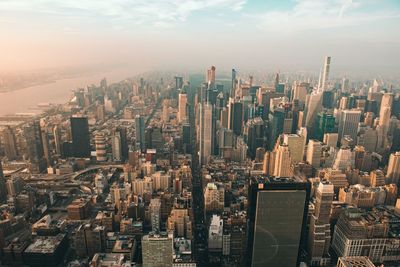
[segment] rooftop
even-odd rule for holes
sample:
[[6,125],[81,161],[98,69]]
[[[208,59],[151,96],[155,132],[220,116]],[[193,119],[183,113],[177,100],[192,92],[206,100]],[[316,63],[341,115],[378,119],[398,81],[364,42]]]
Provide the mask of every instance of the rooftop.
[[59,234],[55,236],[40,236],[35,239],[33,243],[29,245],[25,251],[25,253],[33,253],[50,254],[54,252],[64,239],[65,238],[65,234]]

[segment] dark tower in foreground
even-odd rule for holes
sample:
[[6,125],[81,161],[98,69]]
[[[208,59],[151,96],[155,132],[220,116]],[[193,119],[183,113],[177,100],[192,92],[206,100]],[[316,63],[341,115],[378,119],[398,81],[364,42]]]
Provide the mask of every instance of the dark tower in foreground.
[[261,267],[262,266],[270,266],[291,267],[299,265],[301,252],[305,245],[307,212],[311,186],[309,182],[298,176],[285,178],[265,177],[252,177],[250,181],[249,190],[249,201],[248,220],[249,230],[247,256],[248,261],[247,266]]
[[70,118],[71,126],[72,142],[73,152],[73,156],[83,158],[90,157],[90,137],[89,130],[88,121],[87,117],[72,117]]

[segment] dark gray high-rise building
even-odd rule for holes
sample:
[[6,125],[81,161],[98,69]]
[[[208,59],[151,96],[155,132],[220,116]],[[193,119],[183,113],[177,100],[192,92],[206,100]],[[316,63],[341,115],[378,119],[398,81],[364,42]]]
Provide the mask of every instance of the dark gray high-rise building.
[[236,70],[234,69],[232,69],[232,83],[231,87],[230,96],[231,98],[235,98],[236,82]]
[[137,115],[135,118],[135,131],[136,143],[136,147],[142,151],[145,151],[146,147],[145,138],[145,124],[143,116]]
[[42,139],[40,126],[39,121],[35,121],[31,123],[24,126],[23,130],[26,144],[27,152],[27,156],[29,159],[30,164],[29,167],[31,173],[40,173],[45,170],[47,166],[46,161],[44,157],[43,143]]
[[268,266],[273,266],[288,267],[299,266],[301,250],[305,248],[306,234],[306,224],[310,191],[311,186],[309,182],[302,178],[297,176],[285,178],[263,177],[251,177],[249,189],[249,205],[248,214],[249,230],[247,256],[248,262],[247,266],[261,267]]
[[229,103],[228,126],[229,129],[233,130],[234,134],[238,136],[242,134],[243,120],[243,104],[244,103],[235,101]]
[[8,126],[3,130],[2,135],[4,144],[4,148],[5,156],[10,160],[12,160],[16,159],[17,155],[17,151],[15,135],[12,128]]
[[91,153],[90,144],[90,137],[89,130],[88,121],[87,117],[71,117],[70,120],[71,124],[72,144],[73,156],[83,158],[90,157],[90,151]]

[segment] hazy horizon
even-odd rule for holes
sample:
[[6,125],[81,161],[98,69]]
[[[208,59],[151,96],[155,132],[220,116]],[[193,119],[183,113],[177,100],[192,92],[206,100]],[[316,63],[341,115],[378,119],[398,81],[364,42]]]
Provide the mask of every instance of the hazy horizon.
[[241,0],[137,1],[117,0],[100,2],[96,1],[26,0],[2,0],[0,4],[0,33],[5,38],[0,44],[0,71],[21,71],[58,68],[94,67],[114,68],[121,66],[147,70],[201,70],[205,66],[216,65],[218,69],[228,70],[233,67],[248,70],[318,71],[326,54],[332,56],[332,73],[374,73],[381,75],[393,75],[400,66],[400,2],[395,0],[373,0],[355,1],[341,0],[247,1]]

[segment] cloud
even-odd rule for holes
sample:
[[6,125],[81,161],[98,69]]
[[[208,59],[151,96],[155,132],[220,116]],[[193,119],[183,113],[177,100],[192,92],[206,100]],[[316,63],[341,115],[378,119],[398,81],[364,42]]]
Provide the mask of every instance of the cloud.
[[8,11],[20,11],[40,13],[51,15],[66,16],[75,16],[78,14],[83,17],[99,17],[110,21],[112,24],[121,24],[112,26],[121,28],[123,24],[144,25],[152,25],[156,27],[165,27],[172,26],[185,21],[196,12],[205,11],[214,11],[223,10],[238,11],[242,9],[246,2],[243,0],[137,0],[133,1],[129,0],[109,0],[105,1],[89,0],[85,1],[79,0],[14,0],[2,0],[0,3],[0,15]]
[[359,1],[349,0],[296,0],[294,6],[287,10],[275,10],[269,11],[255,15],[247,14],[248,17],[255,17],[257,28],[271,32],[289,33],[313,30],[327,29],[359,25],[375,21],[393,18],[400,18],[400,12],[379,8],[368,11],[363,7],[364,2],[360,0]]

